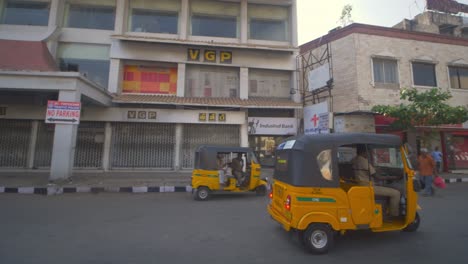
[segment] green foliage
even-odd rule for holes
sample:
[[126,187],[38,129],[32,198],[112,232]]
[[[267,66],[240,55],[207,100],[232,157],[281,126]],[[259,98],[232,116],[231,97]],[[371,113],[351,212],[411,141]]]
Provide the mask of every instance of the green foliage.
[[377,105],[372,108],[373,111],[396,119],[392,126],[399,129],[411,129],[417,126],[436,126],[446,124],[459,124],[468,121],[468,108],[460,106],[452,107],[445,102],[453,96],[448,92],[444,92],[438,88],[433,88],[429,91],[421,92],[413,88],[414,89],[403,89],[400,93],[400,99],[408,102],[408,103],[395,106]]
[[347,4],[343,7],[342,12],[340,17],[340,21],[343,27],[348,25],[352,23],[352,17],[351,13],[353,8],[352,5],[348,4]]

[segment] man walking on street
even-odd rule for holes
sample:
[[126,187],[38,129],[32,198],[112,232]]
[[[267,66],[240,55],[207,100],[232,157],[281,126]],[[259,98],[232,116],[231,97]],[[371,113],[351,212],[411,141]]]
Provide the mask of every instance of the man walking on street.
[[424,188],[422,194],[424,196],[429,196],[434,194],[432,187],[433,179],[437,174],[436,166],[435,162],[432,157],[428,155],[428,151],[425,147],[420,150],[421,153],[418,158],[419,174],[420,180],[424,186]]
[[441,172],[442,153],[439,150],[437,146],[436,146],[431,154],[431,155],[434,160],[436,164],[437,171],[438,173]]

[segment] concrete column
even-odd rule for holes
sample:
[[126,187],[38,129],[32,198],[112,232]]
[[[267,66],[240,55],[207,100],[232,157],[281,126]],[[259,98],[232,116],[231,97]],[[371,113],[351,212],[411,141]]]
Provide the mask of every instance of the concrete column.
[[57,38],[60,30],[63,24],[63,20],[64,10],[65,6],[64,1],[58,0],[52,0],[51,2],[49,15],[48,26],[48,31],[51,35],[47,37],[47,45],[50,52],[53,57],[56,58],[58,43]]
[[[52,156],[49,180],[67,179],[71,176],[74,163],[74,155],[75,153],[78,125],[66,124],[56,124],[55,127]],[[59,101],[80,102],[81,94],[76,91],[59,91]]]
[[112,139],[112,127],[110,122],[106,122],[105,125],[104,143],[103,150],[102,166],[104,171],[109,171],[111,166],[110,160],[110,156]]
[[240,137],[240,146],[243,147],[247,147],[249,146],[248,137],[248,110],[246,109],[241,109],[241,110],[244,114],[244,123],[240,125],[239,135]]
[[297,12],[297,0],[293,0],[292,2],[291,9],[291,32],[291,42],[294,47],[297,47],[298,45],[298,35]]
[[246,44],[248,41],[248,5],[247,0],[242,0],[241,3],[241,21],[240,36],[241,42],[242,44]]
[[[241,123],[240,130],[240,146],[243,147],[249,147],[248,136],[248,124],[247,117],[246,115],[246,120],[242,125]],[[247,116],[247,113],[246,114]]]
[[63,11],[64,1],[56,0],[51,0],[49,16],[48,25],[49,29],[60,25],[62,21],[61,21],[64,13]]
[[183,137],[183,124],[176,124],[175,135],[174,155],[174,169],[175,171],[179,171],[181,168],[181,157]]
[[177,83],[177,96],[180,97],[184,97],[185,95],[185,82],[186,68],[186,64],[184,63],[180,63],[178,64]]
[[296,71],[292,71],[291,74],[291,88],[296,92],[292,97],[293,101],[297,103],[302,103],[302,94],[303,92],[298,81],[299,75],[298,77],[299,73]]
[[179,27],[180,31],[179,33],[180,39],[185,40],[187,39],[190,32],[189,27],[190,6],[188,0],[182,0],[181,3],[181,9],[179,21],[180,23]]
[[30,141],[28,149],[28,158],[27,163],[28,169],[33,169],[34,167],[34,160],[36,147],[38,130],[39,123],[37,120],[33,120],[35,121],[32,121],[32,125],[30,135]]
[[110,65],[109,78],[108,91],[111,93],[120,93],[121,87],[120,88],[121,82],[121,74],[123,71],[123,64],[120,59],[110,59]]
[[127,18],[127,14],[126,10],[128,10],[128,1],[126,0],[117,0],[116,3],[116,10],[115,23],[114,30],[115,34],[122,34],[126,31],[127,31],[126,26]]
[[247,68],[242,67],[241,69],[240,67],[240,99],[248,99],[249,80],[249,69]]

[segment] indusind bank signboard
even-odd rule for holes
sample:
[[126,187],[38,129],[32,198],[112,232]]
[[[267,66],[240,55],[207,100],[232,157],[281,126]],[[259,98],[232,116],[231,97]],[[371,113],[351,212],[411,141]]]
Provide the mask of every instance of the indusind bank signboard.
[[297,122],[295,118],[274,118],[252,117],[248,117],[248,129],[249,135],[297,135]]

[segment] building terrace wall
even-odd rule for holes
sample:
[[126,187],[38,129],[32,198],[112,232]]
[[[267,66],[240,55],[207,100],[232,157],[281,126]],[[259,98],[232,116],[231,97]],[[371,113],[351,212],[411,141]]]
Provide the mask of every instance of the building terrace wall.
[[369,109],[374,105],[379,104],[396,104],[400,103],[398,89],[378,88],[373,85],[372,57],[376,56],[392,58],[398,60],[398,69],[400,84],[400,88],[410,88],[415,87],[423,90],[431,87],[419,87],[413,85],[412,68],[412,61],[417,60],[421,60],[436,64],[436,75],[438,87],[446,91],[450,91],[454,97],[448,102],[453,105],[468,105],[468,90],[450,89],[450,85],[448,71],[448,66],[457,62],[468,63],[468,46],[453,45],[411,40],[393,38],[380,36],[359,34],[354,34],[356,41],[356,59],[357,79],[359,95],[363,100],[359,103],[360,110]]

